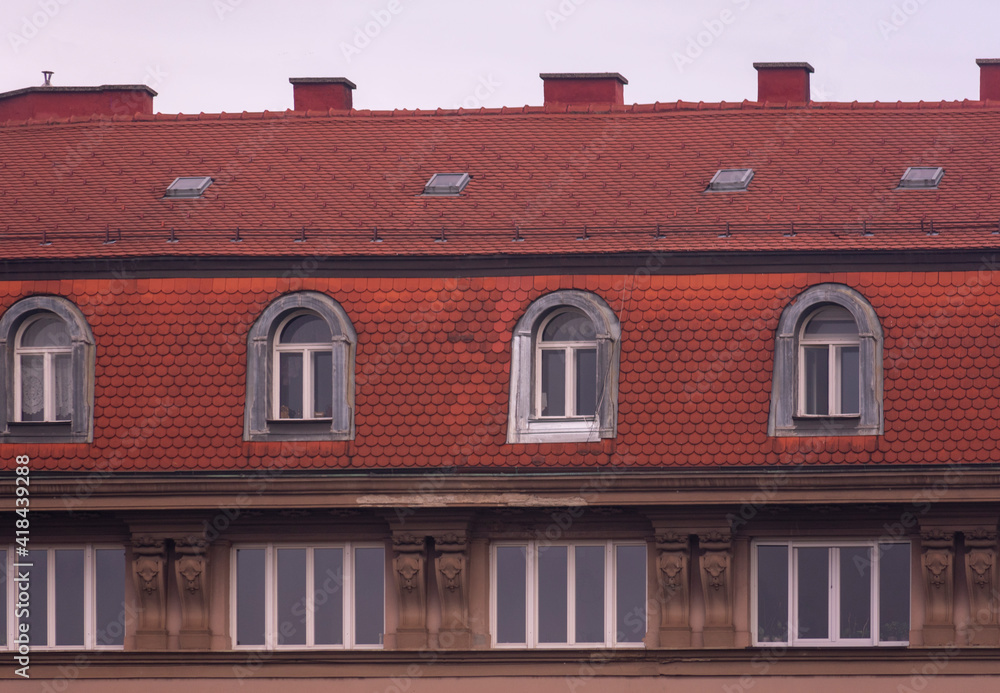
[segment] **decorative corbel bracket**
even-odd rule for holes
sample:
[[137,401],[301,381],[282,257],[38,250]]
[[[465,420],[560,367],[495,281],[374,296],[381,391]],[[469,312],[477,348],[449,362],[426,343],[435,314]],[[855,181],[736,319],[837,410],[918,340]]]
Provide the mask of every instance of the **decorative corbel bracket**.
[[392,538],[394,555],[393,560],[393,571],[397,589],[398,611],[398,629],[396,635],[396,646],[402,649],[427,647],[426,598],[425,537],[404,533],[395,533]]
[[701,554],[699,559],[700,577],[705,608],[704,647],[734,647],[735,635],[733,621],[733,600],[734,588],[731,569],[733,553],[732,548],[732,536],[727,532],[714,531],[698,535]]
[[660,615],[659,634],[661,647],[686,648],[691,646],[689,578],[690,548],[690,536],[669,531],[655,536],[656,544],[656,572],[659,589],[658,594]]
[[999,597],[996,572],[997,552],[997,533],[994,529],[981,527],[974,530],[965,532],[965,571],[970,604],[970,627],[968,631],[969,644],[996,647],[1000,642],[1000,627],[998,621]]
[[204,649],[210,646],[209,617],[209,602],[207,586],[207,541],[200,537],[186,537],[175,541],[175,575],[181,611],[181,628],[179,636],[179,646],[183,649]]
[[144,536],[133,539],[132,546],[132,575],[138,607],[136,634],[136,649],[165,649],[167,641],[166,620],[166,553],[165,542],[161,539]]
[[469,609],[468,602],[468,550],[467,539],[464,533],[449,532],[434,537],[435,547],[434,559],[437,590],[441,606],[441,627],[438,637],[440,647],[465,649],[471,646],[472,640],[468,620]]
[[931,529],[921,532],[922,554],[921,561],[924,584],[925,613],[924,620],[924,645],[931,646],[945,645],[955,642],[956,631],[954,621],[954,572],[955,532]]

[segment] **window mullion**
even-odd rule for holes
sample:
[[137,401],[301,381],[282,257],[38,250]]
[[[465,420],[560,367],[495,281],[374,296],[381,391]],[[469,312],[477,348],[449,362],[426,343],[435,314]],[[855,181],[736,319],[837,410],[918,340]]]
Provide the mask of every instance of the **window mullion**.
[[315,409],[313,401],[314,397],[313,388],[312,365],[312,357],[313,351],[309,348],[305,346],[302,350],[302,409],[303,419],[314,419]]
[[876,542],[869,546],[870,581],[869,585],[871,609],[871,613],[870,617],[872,644],[877,646],[881,641],[880,614],[879,566],[881,553],[879,549],[881,545]]
[[604,614],[605,632],[605,646],[617,644],[616,636],[617,616],[616,610],[617,606],[617,579],[615,545],[610,541],[605,544]]
[[94,625],[96,621],[96,582],[95,578],[96,570],[95,550],[93,546],[89,545],[84,548],[84,574],[83,578],[84,586],[84,647],[88,649],[95,647],[96,637],[95,639]]
[[566,399],[565,410],[566,417],[571,417],[576,415],[576,404],[575,399],[576,383],[574,357],[575,357],[575,349],[571,347],[567,346],[564,351],[565,355],[565,395]]
[[277,612],[277,601],[276,597],[277,585],[277,552],[274,545],[269,543],[265,549],[265,649],[270,650],[276,649],[277,643],[276,632]]
[[839,548],[834,546],[828,549],[829,560],[828,585],[828,622],[829,626],[828,638],[829,642],[838,642],[840,638],[840,552]]
[[566,596],[567,606],[567,644],[576,644],[576,567],[575,546],[571,544],[567,546],[567,592]]
[[306,646],[315,646],[314,629],[314,623],[315,619],[314,608],[315,587],[314,582],[314,547],[306,547],[306,579],[305,610]]
[[46,566],[47,572],[46,589],[47,611],[47,646],[52,646],[56,645],[56,610],[57,606],[55,596],[56,571],[55,552],[55,548],[46,549]]
[[354,590],[353,582],[354,572],[354,545],[349,542],[344,543],[342,569],[343,573],[342,604],[343,621],[342,640],[346,648],[352,648],[355,644],[355,618],[354,601],[351,597]]
[[43,421],[54,421],[54,387],[52,368],[52,354],[46,350],[41,353],[43,360],[42,389],[43,395]]
[[525,638],[527,647],[533,647],[537,646],[536,638],[538,613],[536,597],[538,588],[538,580],[536,556],[537,547],[535,541],[528,541],[525,547],[526,553],[526,602],[525,607],[527,612],[525,620],[526,626]]

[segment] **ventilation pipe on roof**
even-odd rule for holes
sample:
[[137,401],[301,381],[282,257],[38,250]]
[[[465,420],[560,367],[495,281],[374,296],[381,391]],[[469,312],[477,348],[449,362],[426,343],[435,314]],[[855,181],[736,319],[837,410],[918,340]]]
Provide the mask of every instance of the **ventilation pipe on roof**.
[[356,88],[356,84],[345,78],[290,78],[289,81],[293,86],[294,111],[301,111],[313,110],[326,111],[330,109],[339,110],[351,110],[353,106],[352,91]]
[[805,62],[789,62],[785,63],[753,63],[753,67],[758,71],[758,102],[783,102],[806,103],[810,102],[810,73],[815,71],[810,64]]
[[1000,59],[977,59],[976,62],[980,69],[980,101],[993,100],[1000,100]]
[[21,89],[0,94],[0,121],[58,118],[102,116],[128,116],[153,113],[153,99],[158,93],[146,85],[104,85],[92,87],[69,87],[51,86],[51,72],[43,71],[47,83],[40,86]]
[[620,73],[542,73],[545,106],[586,105],[624,105],[623,86],[629,82]]

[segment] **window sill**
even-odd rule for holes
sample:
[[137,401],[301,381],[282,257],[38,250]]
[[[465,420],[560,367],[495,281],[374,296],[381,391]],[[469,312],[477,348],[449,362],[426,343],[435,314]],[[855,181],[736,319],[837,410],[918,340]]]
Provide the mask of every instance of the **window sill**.
[[284,419],[270,420],[266,422],[267,428],[263,431],[251,433],[246,436],[247,441],[330,441],[353,440],[353,431],[339,431],[331,429],[333,419],[327,418],[325,419]]
[[537,419],[529,420],[526,427],[513,433],[509,438],[508,443],[542,443],[565,442],[596,442],[609,435],[604,435],[599,422],[594,417],[585,419]]
[[91,442],[88,434],[73,433],[71,421],[64,422],[9,422],[6,431],[0,435],[0,443],[86,443]]
[[774,433],[776,437],[875,436],[880,434],[879,427],[875,425],[865,425],[861,423],[862,415],[841,415],[829,416],[795,415],[792,419],[792,426],[777,427]]

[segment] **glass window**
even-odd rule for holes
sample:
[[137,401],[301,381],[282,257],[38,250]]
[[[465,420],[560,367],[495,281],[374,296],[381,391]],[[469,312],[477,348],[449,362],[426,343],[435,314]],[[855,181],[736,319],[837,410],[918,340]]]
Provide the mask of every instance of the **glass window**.
[[859,415],[860,411],[860,385],[859,334],[857,325],[849,311],[839,306],[828,306],[818,310],[808,318],[804,325],[800,339],[800,351],[801,371],[800,378],[800,415],[817,416]]
[[270,649],[316,647],[342,648],[381,647],[384,630],[384,581],[385,565],[384,548],[380,546],[287,546],[270,544],[263,546],[236,547],[234,576],[236,586],[234,610],[236,646]]
[[23,422],[68,421],[72,418],[72,362],[69,330],[62,319],[52,313],[40,313],[26,320],[19,331],[15,346],[15,420]]
[[551,544],[533,541],[525,543],[499,544],[494,547],[494,583],[493,596],[495,641],[498,646],[541,647],[636,645],[642,643],[646,630],[646,548],[644,544],[620,544],[612,542]]
[[754,586],[756,593],[754,608],[756,622],[755,643],[784,643],[792,645],[906,645],[909,631],[910,544],[904,543],[848,542],[841,544],[824,544],[805,542],[762,542],[755,546],[756,568]]
[[598,395],[597,351],[596,333],[592,320],[578,310],[560,310],[552,315],[542,324],[536,346],[538,367],[536,403],[537,416],[557,418],[590,417],[596,414]]
[[332,335],[329,325],[317,315],[309,313],[298,313],[286,318],[278,330],[274,346],[275,360],[275,411],[274,418],[300,420],[327,419],[332,416],[333,402],[333,356]]

